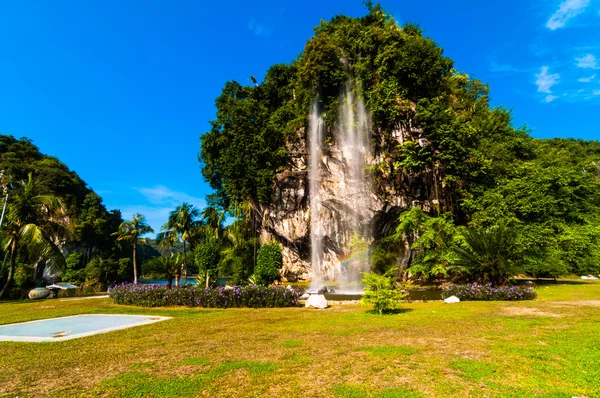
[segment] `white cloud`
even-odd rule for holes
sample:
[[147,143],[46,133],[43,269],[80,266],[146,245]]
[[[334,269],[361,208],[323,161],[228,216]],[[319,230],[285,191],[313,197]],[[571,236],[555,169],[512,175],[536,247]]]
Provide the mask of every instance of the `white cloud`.
[[258,22],[253,18],[248,22],[247,26],[249,30],[250,30],[256,35],[263,38],[270,37],[272,34],[272,29],[269,28],[263,24]]
[[172,208],[141,205],[129,205],[121,207],[122,216],[124,220],[131,220],[134,214],[139,213],[144,215],[148,224],[153,228],[155,233],[161,232],[160,229],[165,222],[166,222],[169,215],[169,212],[173,210]]
[[490,63],[490,68],[491,72],[502,72],[511,73],[522,72],[511,65],[509,64],[498,64],[493,59]]
[[579,78],[578,81],[584,83],[588,83],[592,81],[596,76],[596,74],[593,75],[589,77],[583,78]]
[[600,90],[594,90],[593,93],[594,96],[600,96]]
[[149,204],[139,205],[128,205],[120,207],[125,220],[131,219],[134,214],[139,213],[144,215],[149,225],[154,229],[155,233],[159,232],[162,225],[166,222],[170,212],[183,202],[187,202],[200,209],[206,208],[206,202],[203,198],[195,197],[184,192],[176,191],[162,185],[157,185],[153,187],[143,188],[132,188],[141,194]]
[[584,56],[580,58],[576,58],[577,63],[577,67],[581,68],[590,69],[600,69],[597,64],[597,61],[594,55],[588,53]]
[[174,207],[184,202],[187,202],[199,208],[202,208],[206,206],[206,201],[202,198],[194,197],[184,192],[174,191],[167,187],[162,185],[157,185],[150,188],[134,188],[139,192],[151,203],[155,205],[169,206]]
[[557,74],[548,74],[548,66],[542,66],[540,73],[535,75],[536,77],[536,81],[535,83],[538,87],[537,91],[540,92],[549,94],[552,92],[551,89],[552,86],[558,83],[560,76]]
[[549,103],[553,101],[559,97],[549,94],[545,97],[544,102]]
[[583,12],[588,6],[590,2],[589,0],[565,0],[560,4],[559,8],[550,18],[547,22],[546,25],[549,29],[554,30],[564,27],[566,25],[567,21]]

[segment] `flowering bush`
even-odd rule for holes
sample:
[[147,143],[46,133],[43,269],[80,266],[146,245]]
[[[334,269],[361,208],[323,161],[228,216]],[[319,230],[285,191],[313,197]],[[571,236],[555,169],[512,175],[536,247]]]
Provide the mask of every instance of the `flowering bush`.
[[251,286],[225,288],[181,287],[167,289],[165,285],[143,284],[122,284],[114,287],[110,290],[109,294],[113,301],[118,304],[143,306],[147,307],[176,306],[215,308],[249,307],[254,308],[279,307],[288,307],[297,306],[299,302],[299,292],[293,289],[280,287],[273,287]]
[[452,296],[457,296],[460,300],[481,301],[499,301],[504,300],[508,301],[523,300],[529,300],[534,299],[537,295],[530,286],[492,286],[492,283],[484,284],[472,283],[474,284],[456,285],[452,285],[443,289],[442,297],[445,298]]

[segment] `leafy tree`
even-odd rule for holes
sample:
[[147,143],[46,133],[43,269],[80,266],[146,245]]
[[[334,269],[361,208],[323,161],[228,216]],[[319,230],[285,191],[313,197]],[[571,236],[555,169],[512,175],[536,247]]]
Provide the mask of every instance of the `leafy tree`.
[[219,272],[233,277],[232,282],[238,284],[245,283],[254,271],[256,260],[256,249],[258,242],[253,216],[252,206],[248,201],[240,204],[235,205],[232,212],[233,213],[234,221],[224,229],[221,247],[221,260],[219,266]]
[[122,241],[130,243],[132,248],[133,268],[134,283],[138,283],[137,254],[137,247],[138,243],[146,243],[146,239],[141,237],[144,235],[155,231],[146,223],[145,217],[141,214],[137,212],[130,221],[126,221],[121,223],[117,232],[112,235],[116,236],[118,241]]
[[399,218],[399,223],[393,238],[397,241],[405,242],[405,248],[408,253],[404,267],[405,271],[419,278],[426,280],[434,278],[447,276],[447,269],[451,262],[453,246],[459,235],[449,213],[436,217],[429,216],[416,206],[401,214]]
[[173,254],[166,256],[157,256],[145,262],[142,266],[143,274],[146,275],[151,275],[154,277],[167,279],[167,288],[171,289],[174,277],[179,274],[183,260],[183,256],[179,253],[177,254]]
[[0,135],[0,170],[4,171],[4,180],[15,181],[27,180],[29,173],[34,177],[40,195],[49,195],[61,199],[61,210],[66,221],[65,226],[70,232],[69,237],[61,237],[61,246],[76,248],[84,253],[83,263],[87,263],[96,252],[111,252],[115,240],[110,235],[115,232],[122,221],[119,212],[114,210],[110,212],[105,208],[100,197],[90,189],[84,181],[74,172],[56,158],[42,154],[30,139],[24,138],[16,139],[12,136]]
[[257,262],[254,272],[255,279],[257,284],[266,286],[269,285],[279,278],[279,274],[283,264],[281,248],[278,243],[269,243],[271,244],[266,244],[260,247],[258,251]]
[[85,268],[81,266],[82,260],[82,252],[72,252],[67,258],[65,262],[66,264],[65,268],[61,275],[62,281],[67,282],[75,283],[86,280]]
[[207,239],[221,240],[223,237],[223,224],[225,217],[225,213],[221,211],[215,206],[211,205],[206,207],[201,213],[200,215],[203,220],[203,225],[205,229],[205,235]]
[[197,245],[195,252],[195,261],[199,271],[205,274],[206,287],[208,288],[210,275],[215,273],[217,270],[220,258],[220,248],[216,240],[207,240]]
[[62,267],[64,263],[64,257],[51,239],[52,233],[61,229],[61,224],[55,220],[60,218],[54,217],[61,206],[61,202],[56,197],[49,195],[41,195],[39,186],[30,174],[27,181],[22,181],[16,184],[16,188],[10,196],[7,205],[7,211],[3,228],[4,235],[4,248],[9,252],[10,262],[6,283],[0,292],[0,298],[4,295],[13,280],[19,247],[26,247],[37,254],[39,258],[47,261],[50,266]]
[[15,285],[22,288],[24,287],[33,285],[34,279],[35,270],[33,266],[26,264],[17,264],[15,270],[14,281]]
[[[266,82],[258,87],[244,87],[236,82],[228,82],[216,102],[218,111],[216,120],[211,122],[212,129],[201,137],[202,142],[200,160],[203,164],[202,173],[222,202],[225,208],[229,208],[232,202],[240,203],[252,197],[265,201],[269,199],[272,178],[277,168],[282,164],[286,154],[283,141],[288,117],[280,112],[275,112],[280,100],[289,99],[292,95],[291,90],[281,89],[287,93],[270,92],[270,80],[275,79],[277,85],[284,84],[292,76],[285,66],[275,66],[267,73]],[[283,121],[274,121],[280,117]],[[274,103],[271,107],[271,97]]]
[[87,264],[85,270],[87,281],[95,281],[105,286],[110,286],[126,280],[131,280],[130,265],[130,258],[121,258],[117,260],[111,257],[105,258],[100,256],[96,256]]
[[[595,146],[574,141],[559,142],[558,148],[553,142],[537,141],[531,143],[535,157],[524,161],[516,162],[509,166],[504,176],[498,177],[496,185],[464,202],[464,209],[472,214],[472,226],[488,226],[496,223],[511,224],[519,231],[515,240],[515,251],[529,260],[525,270],[536,275],[559,276],[573,271],[581,274],[600,273],[600,228],[600,183],[596,178],[595,167],[586,155],[579,155],[580,146]],[[597,151],[590,150],[593,156],[600,156]]]
[[361,282],[365,287],[364,293],[361,302],[365,305],[372,305],[375,312],[381,314],[398,309],[400,302],[407,296],[401,290],[393,275],[397,270],[393,268],[383,275],[373,272],[367,273],[363,273],[363,278]]
[[160,232],[157,236],[159,240],[169,239],[173,240],[177,236],[182,242],[183,263],[184,285],[187,281],[187,244],[190,238],[193,234],[193,230],[200,225],[196,219],[199,215],[198,209],[188,203],[184,202],[174,210],[170,212],[168,220],[162,227]]

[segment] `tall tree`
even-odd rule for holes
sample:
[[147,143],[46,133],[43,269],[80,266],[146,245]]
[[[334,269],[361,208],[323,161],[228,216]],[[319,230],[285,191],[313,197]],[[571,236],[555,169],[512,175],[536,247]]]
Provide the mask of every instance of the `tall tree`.
[[221,211],[215,206],[207,206],[201,213],[202,218],[206,229],[206,236],[219,240],[223,237],[223,222],[225,217],[225,213]]
[[[159,246],[161,250],[161,258],[164,259],[168,258],[168,259],[172,260],[174,256],[173,250],[174,246],[180,242],[179,236],[175,234],[168,234],[158,233],[157,239]],[[172,266],[172,268],[166,267],[171,269],[170,275],[166,275],[168,282],[168,288],[171,288],[172,283],[172,279],[175,278],[175,282],[177,287],[179,284],[179,280],[181,273],[181,265],[182,263],[181,256],[177,255],[177,263],[174,267],[172,263],[168,263]],[[160,266],[167,265],[167,263],[161,263]]]
[[137,243],[146,243],[146,239],[142,238],[142,236],[148,233],[153,233],[154,231],[146,222],[145,217],[141,214],[138,213],[133,216],[132,220],[123,222],[119,226],[119,230],[112,234],[116,236],[118,241],[126,241],[131,243],[133,252],[133,261],[134,281],[137,285],[138,280],[137,269]]
[[182,248],[183,256],[183,266],[184,284],[187,283],[187,258],[186,254],[187,250],[187,244],[193,233],[193,231],[199,224],[197,218],[200,214],[199,210],[192,205],[186,202],[184,202],[174,210],[170,212],[168,220],[162,227],[161,231],[158,235],[158,239],[162,240],[167,238],[176,236],[180,238],[183,244]]
[[15,271],[17,252],[20,247],[27,247],[30,251],[34,252],[42,259],[46,260],[50,266],[64,266],[64,258],[60,251],[52,241],[51,236],[61,229],[59,217],[54,217],[61,206],[60,200],[52,195],[41,195],[39,186],[29,173],[28,180],[15,184],[16,188],[11,195],[7,207],[6,221],[3,229],[5,249],[9,254],[10,258],[9,272],[6,283],[0,292],[0,298],[4,295],[13,280]]

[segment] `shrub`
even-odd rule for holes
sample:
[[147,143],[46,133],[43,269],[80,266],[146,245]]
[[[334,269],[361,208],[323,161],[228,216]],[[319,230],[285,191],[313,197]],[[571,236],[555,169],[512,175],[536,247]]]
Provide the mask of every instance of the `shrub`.
[[525,300],[533,300],[537,295],[530,286],[493,286],[491,283],[485,284],[472,283],[474,284],[456,285],[452,285],[443,289],[442,297],[446,298],[451,296],[455,296],[464,301],[499,301],[504,300],[508,301]]
[[140,284],[121,284],[112,288],[109,294],[113,301],[118,304],[143,306],[147,307],[178,306],[213,308],[228,308],[247,307],[256,308],[279,307],[290,307],[297,306],[299,302],[299,292],[293,289],[280,287],[272,287],[252,286],[224,288],[180,287],[168,289],[164,285]]
[[199,271],[205,275],[206,284],[208,287],[210,274],[215,274],[220,258],[220,249],[217,243],[210,240],[199,243],[195,250],[195,262]]
[[63,282],[77,283],[81,281],[85,280],[86,276],[85,268],[81,266],[82,252],[74,252],[69,255],[65,261],[66,263],[66,267],[62,273],[61,278]]
[[97,256],[88,263],[85,269],[87,281],[94,281],[106,286],[129,279],[130,280],[131,273],[130,275],[131,268],[129,264],[130,260],[127,258],[123,258],[116,260],[112,258],[104,258]]
[[500,285],[513,275],[518,273],[522,270],[518,266],[518,256],[515,249],[515,244],[516,234],[514,230],[508,227],[502,225],[498,225],[486,228],[470,229],[464,231],[462,237],[465,244],[453,248],[453,265],[468,271],[472,279],[484,282],[492,282]]
[[257,263],[254,272],[257,284],[264,285],[268,285],[274,282],[279,276],[279,272],[283,264],[282,252],[280,246],[276,243],[272,243],[261,246],[257,255]]
[[397,309],[400,302],[407,295],[401,292],[395,281],[395,278],[388,273],[381,275],[374,273],[362,273],[363,277],[362,282],[365,286],[365,290],[362,299],[362,303],[366,305],[372,305],[375,312],[382,314]]
[[14,277],[14,281],[15,285],[21,288],[34,285],[35,273],[34,267],[30,265],[26,264],[17,264],[15,271]]

